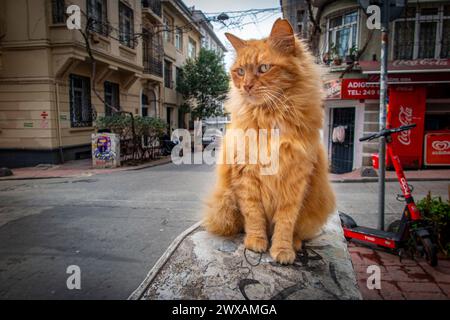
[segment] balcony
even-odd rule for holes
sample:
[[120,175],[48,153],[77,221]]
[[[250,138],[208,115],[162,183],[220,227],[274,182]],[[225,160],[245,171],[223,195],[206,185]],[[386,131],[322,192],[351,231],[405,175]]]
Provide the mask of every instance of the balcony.
[[163,74],[163,59],[164,53],[160,37],[156,37],[151,35],[148,31],[144,29],[143,32],[144,35],[143,40],[143,57],[144,73],[153,75],[162,78]]
[[159,0],[142,0],[142,12],[148,16],[153,22],[161,23],[162,21],[162,12],[161,1]]

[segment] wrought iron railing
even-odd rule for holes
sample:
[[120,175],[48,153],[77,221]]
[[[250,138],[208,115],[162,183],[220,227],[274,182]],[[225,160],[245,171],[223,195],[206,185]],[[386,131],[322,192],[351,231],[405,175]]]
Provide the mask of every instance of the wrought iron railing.
[[153,36],[146,30],[144,30],[143,47],[143,55],[144,73],[154,74],[155,75],[161,77],[163,76],[163,48],[160,42],[159,37]]
[[162,10],[161,9],[161,1],[159,0],[142,0],[142,7],[151,9],[155,14],[161,17]]

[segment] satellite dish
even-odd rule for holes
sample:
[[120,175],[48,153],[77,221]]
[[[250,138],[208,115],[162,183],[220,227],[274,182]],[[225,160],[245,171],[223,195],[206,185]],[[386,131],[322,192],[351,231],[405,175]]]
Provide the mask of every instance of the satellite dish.
[[389,21],[391,22],[395,20],[396,19],[400,18],[405,9],[407,5],[407,0],[358,0],[358,2],[360,6],[367,15],[367,7],[371,5],[377,5],[381,8],[381,12],[383,12],[383,7],[385,3],[389,1],[390,6],[389,13]]

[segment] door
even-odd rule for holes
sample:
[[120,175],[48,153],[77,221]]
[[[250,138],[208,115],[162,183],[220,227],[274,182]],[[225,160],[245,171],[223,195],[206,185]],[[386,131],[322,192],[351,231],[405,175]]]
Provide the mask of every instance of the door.
[[355,108],[332,108],[332,130],[330,130],[331,158],[331,172],[339,174],[342,173],[351,172],[353,168],[354,138],[355,116]]

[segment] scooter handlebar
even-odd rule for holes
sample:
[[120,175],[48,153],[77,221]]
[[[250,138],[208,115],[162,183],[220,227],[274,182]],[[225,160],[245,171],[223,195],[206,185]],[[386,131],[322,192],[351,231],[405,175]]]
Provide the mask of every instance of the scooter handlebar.
[[359,141],[365,141],[372,140],[376,138],[378,138],[382,136],[387,136],[393,133],[395,133],[412,129],[412,128],[416,127],[416,124],[411,124],[407,125],[401,126],[400,127],[389,129],[383,129],[379,132],[375,133],[371,135],[360,138]]

